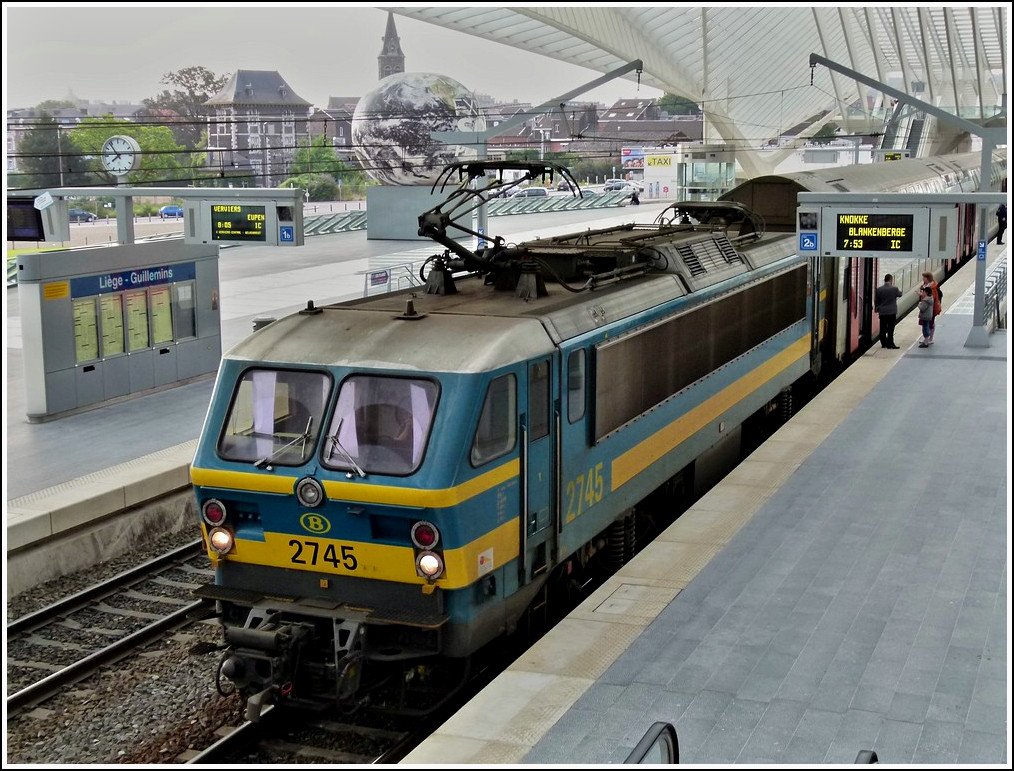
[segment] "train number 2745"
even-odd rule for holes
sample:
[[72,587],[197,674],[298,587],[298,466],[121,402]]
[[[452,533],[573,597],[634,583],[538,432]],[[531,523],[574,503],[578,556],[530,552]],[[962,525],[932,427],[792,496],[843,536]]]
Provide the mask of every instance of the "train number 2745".
[[585,474],[580,474],[566,483],[566,494],[567,498],[566,521],[571,522],[585,510],[601,500],[604,492],[604,481],[602,473],[603,464],[599,463]]
[[320,543],[313,541],[304,541],[292,539],[287,543],[293,550],[289,560],[294,564],[315,566],[319,564],[328,563],[335,569],[342,567],[349,571],[354,571],[358,566],[358,562],[354,554],[352,546],[342,545],[338,548],[332,543],[328,543],[321,554]]

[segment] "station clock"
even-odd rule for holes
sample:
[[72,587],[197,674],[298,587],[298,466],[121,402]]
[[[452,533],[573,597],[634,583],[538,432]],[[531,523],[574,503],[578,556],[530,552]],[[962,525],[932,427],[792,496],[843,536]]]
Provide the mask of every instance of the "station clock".
[[106,171],[118,177],[123,177],[137,168],[140,160],[140,148],[137,142],[131,137],[124,135],[113,135],[106,140],[102,148],[101,162]]

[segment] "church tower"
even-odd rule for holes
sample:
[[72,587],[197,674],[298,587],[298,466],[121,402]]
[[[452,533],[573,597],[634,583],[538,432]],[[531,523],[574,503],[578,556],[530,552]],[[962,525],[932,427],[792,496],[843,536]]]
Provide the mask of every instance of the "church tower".
[[380,79],[396,73],[404,72],[405,58],[400,46],[400,42],[395,25],[393,13],[389,11],[386,30],[383,42],[382,52],[378,57],[378,70]]

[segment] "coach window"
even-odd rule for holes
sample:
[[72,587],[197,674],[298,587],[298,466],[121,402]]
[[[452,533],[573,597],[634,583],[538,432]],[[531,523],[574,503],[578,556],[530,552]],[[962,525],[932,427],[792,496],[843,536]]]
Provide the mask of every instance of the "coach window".
[[568,412],[568,421],[573,423],[584,417],[586,398],[586,385],[585,368],[586,354],[585,350],[581,349],[571,353],[568,358],[567,386]]
[[512,373],[497,378],[491,382],[488,388],[473,441],[471,452],[471,463],[476,466],[483,464],[512,450],[516,443],[517,388],[516,378]]

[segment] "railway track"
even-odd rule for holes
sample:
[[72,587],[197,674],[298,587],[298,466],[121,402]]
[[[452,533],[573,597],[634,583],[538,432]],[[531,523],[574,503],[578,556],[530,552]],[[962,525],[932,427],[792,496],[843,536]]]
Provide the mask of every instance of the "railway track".
[[290,711],[268,707],[261,715],[258,723],[246,722],[187,761],[188,764],[211,764],[230,767],[240,765],[267,764],[322,764],[355,765],[395,763],[427,737],[432,726],[418,725],[409,730],[357,722],[336,721],[319,716],[311,718]]
[[179,628],[211,614],[211,607],[190,597],[193,587],[208,579],[211,571],[199,539],[53,604],[7,623],[7,714],[11,715],[35,706],[76,682]]

